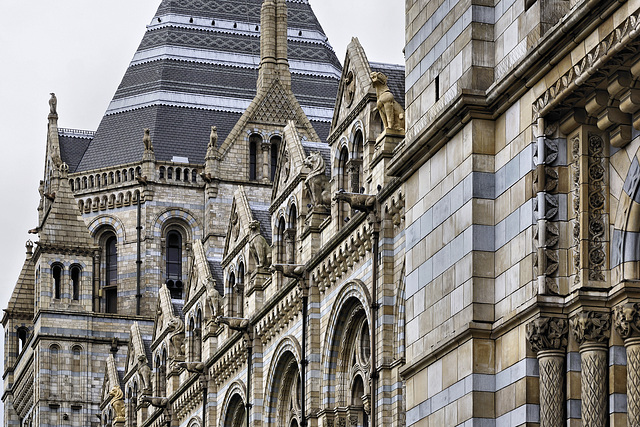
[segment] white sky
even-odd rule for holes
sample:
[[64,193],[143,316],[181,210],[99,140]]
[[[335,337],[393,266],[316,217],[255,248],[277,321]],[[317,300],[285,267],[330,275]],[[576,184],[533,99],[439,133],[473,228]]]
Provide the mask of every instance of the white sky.
[[[0,228],[2,232],[2,244],[0,248],[0,270],[3,274],[0,284],[0,308],[5,308],[24,261],[25,241],[36,238],[26,232],[37,225],[38,183],[42,178],[47,121],[49,92],[55,92],[58,99],[59,127],[92,130],[96,129],[141,39],[161,0],[119,0],[99,1],[77,0],[48,0],[0,1],[0,145],[4,161],[0,171]],[[404,60],[404,0],[309,0],[341,63],[351,37],[357,36],[371,61],[403,64]]]

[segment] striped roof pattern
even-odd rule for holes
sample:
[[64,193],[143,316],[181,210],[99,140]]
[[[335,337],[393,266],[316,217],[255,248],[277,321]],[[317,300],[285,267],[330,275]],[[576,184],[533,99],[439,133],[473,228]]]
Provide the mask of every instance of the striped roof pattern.
[[[223,142],[256,93],[257,70],[260,60],[260,16],[261,0],[162,0],[121,82],[103,119],[90,143],[73,138],[61,139],[61,151],[67,163],[73,166],[71,172],[84,171],[142,160],[143,148],[143,128],[150,128],[157,160],[168,161],[174,156],[187,157],[190,163],[203,163],[211,126],[218,126],[219,143]],[[304,0],[288,0],[288,47],[293,91],[321,139],[325,140],[328,134],[341,70],[341,66],[308,2]]]

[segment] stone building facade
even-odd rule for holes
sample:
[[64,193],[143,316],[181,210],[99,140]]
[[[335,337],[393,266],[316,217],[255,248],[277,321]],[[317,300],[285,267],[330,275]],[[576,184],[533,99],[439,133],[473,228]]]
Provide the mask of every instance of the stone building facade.
[[27,258],[5,315],[5,425],[76,426],[489,426],[636,425],[640,421],[639,372],[640,330],[638,191],[640,184],[640,57],[637,52],[640,3],[633,0],[511,0],[472,2],[406,0],[406,66],[371,63],[357,39],[352,40],[340,65],[306,0],[164,1],[160,6],[97,132],[58,129],[56,99],[52,97],[37,243],[27,245]]
[[406,184],[406,364],[399,373],[406,379],[407,425],[617,425],[638,424],[636,347],[638,254],[635,205],[638,176],[638,132],[636,94],[639,58],[636,46],[639,6],[636,2],[503,0],[494,2],[407,2],[406,93],[408,132],[387,170]]

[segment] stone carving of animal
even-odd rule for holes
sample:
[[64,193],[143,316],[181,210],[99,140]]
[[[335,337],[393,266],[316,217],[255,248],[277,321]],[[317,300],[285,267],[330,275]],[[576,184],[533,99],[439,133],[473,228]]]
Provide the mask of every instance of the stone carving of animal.
[[145,151],[149,151],[153,152],[154,150],[152,143],[152,141],[150,135],[150,130],[151,129],[148,128],[144,129],[144,135],[143,140],[145,148]]
[[320,207],[329,208],[331,201],[331,196],[329,190],[329,181],[325,173],[325,162],[322,156],[319,152],[312,152],[304,161],[304,165],[311,170],[307,176],[305,183],[310,195],[312,203],[314,207]]
[[146,392],[151,391],[151,369],[148,364],[146,356],[142,355],[138,355],[138,370],[140,378],[142,385],[142,390]]
[[125,420],[125,413],[124,394],[119,386],[114,386],[110,391],[108,395],[112,397],[110,403],[110,404],[114,410],[115,414],[115,421],[120,422]]
[[250,253],[255,258],[257,267],[268,267],[271,263],[272,255],[271,246],[267,242],[264,236],[260,235],[260,223],[257,221],[252,221],[249,226],[252,234],[252,238],[249,244]]
[[404,133],[405,125],[405,114],[403,108],[395,99],[387,84],[388,78],[385,74],[378,72],[372,72],[371,75],[373,86],[376,91],[377,101],[377,106],[379,113],[384,125],[385,129],[393,130],[399,132]]
[[353,193],[349,193],[342,191],[335,194],[334,199],[338,201],[344,201],[348,203],[352,208],[364,212],[370,212],[374,208],[376,201],[376,196],[372,195]]
[[179,317],[174,317],[169,320],[168,328],[171,332],[170,341],[174,351],[174,355],[179,357],[184,355],[184,323]]

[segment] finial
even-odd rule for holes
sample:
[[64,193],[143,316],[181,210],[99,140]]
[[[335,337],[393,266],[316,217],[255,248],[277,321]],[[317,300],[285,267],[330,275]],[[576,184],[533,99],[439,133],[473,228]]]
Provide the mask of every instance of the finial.
[[68,176],[69,168],[69,167],[64,161],[60,166],[59,168],[60,172],[62,178],[66,178]]
[[145,148],[145,151],[149,151],[153,152],[154,150],[151,139],[150,134],[150,129],[145,127],[144,131],[144,135],[143,140]]
[[51,96],[49,102],[50,110],[50,114],[52,115],[56,115],[57,113],[57,99],[55,93],[51,92],[53,93],[50,93]]
[[30,257],[33,253],[33,249],[34,245],[33,241],[29,240],[28,239],[25,245],[26,249],[26,254]]

